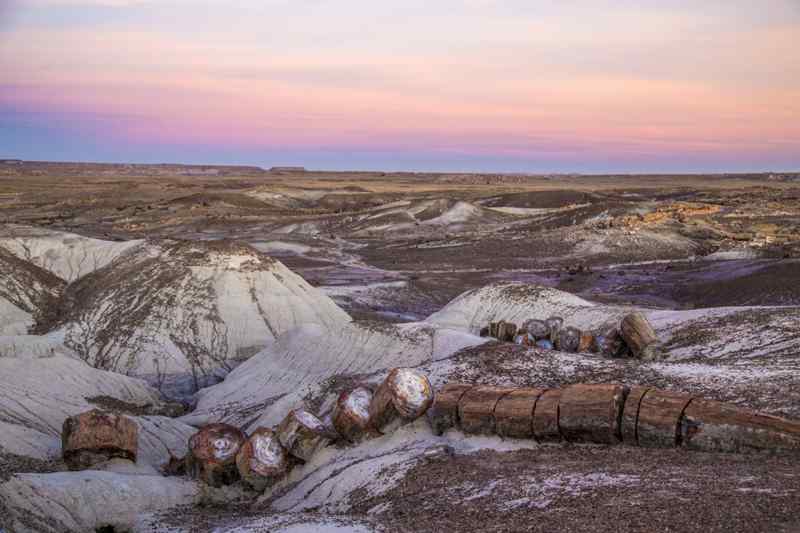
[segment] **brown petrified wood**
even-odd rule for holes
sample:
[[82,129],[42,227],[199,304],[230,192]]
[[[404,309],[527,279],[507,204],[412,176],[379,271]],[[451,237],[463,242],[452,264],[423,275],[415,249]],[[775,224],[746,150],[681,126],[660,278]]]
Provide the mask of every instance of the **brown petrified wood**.
[[499,400],[513,389],[490,386],[476,386],[465,393],[460,399],[458,413],[460,427],[464,432],[474,434],[491,434],[495,432],[494,410]]
[[441,435],[449,429],[459,426],[458,414],[459,404],[462,396],[469,390],[474,387],[474,385],[459,383],[451,383],[446,385],[436,393],[434,401],[427,413],[434,434]]
[[710,451],[733,452],[743,452],[765,450],[800,451],[800,422],[792,421],[778,417],[759,413],[711,400],[693,399],[685,409],[681,429],[681,440],[683,445],[690,449]]
[[684,410],[693,398],[688,395],[656,389],[650,389],[644,396],[640,403],[636,432],[639,445],[643,447],[674,447],[679,444],[681,421]]
[[559,404],[562,393],[562,389],[551,389],[545,391],[539,398],[536,403],[533,416],[533,433],[534,439],[540,442],[546,442],[559,441],[563,438],[559,429]]
[[614,444],[620,442],[620,419],[625,400],[626,389],[620,384],[576,384],[565,388],[562,393],[559,405],[559,427],[562,434],[568,441],[577,442],[588,442]]
[[580,336],[578,348],[578,352],[589,352],[594,344],[594,334],[589,331],[581,331]]
[[642,399],[649,389],[646,387],[635,386],[630,389],[625,401],[621,423],[621,432],[623,443],[634,446],[638,445],[637,428],[640,405]]
[[490,322],[489,327],[489,336],[495,338],[499,337],[498,336],[498,327],[499,323],[497,322]]
[[246,435],[236,427],[222,423],[213,423],[203,427],[189,439],[188,452],[186,459],[186,470],[191,477],[199,479],[212,486],[217,487],[234,483],[240,478],[236,465],[236,456],[246,439]]
[[370,426],[381,433],[391,427],[403,422],[409,422],[417,419],[427,411],[433,401],[434,394],[431,384],[425,375],[415,370],[407,368],[397,368],[392,370],[376,391],[370,404],[369,408]]
[[513,340],[516,335],[517,328],[516,324],[509,322],[504,321],[500,321],[497,326],[497,339],[506,342],[513,342]]
[[326,446],[332,440],[324,424],[313,414],[303,409],[296,409],[289,412],[280,424],[277,430],[278,440],[290,455],[302,461],[307,461],[320,449]]
[[500,399],[495,408],[494,415],[497,434],[503,437],[522,438],[531,438],[533,434],[533,413],[537,401],[545,389],[525,388],[511,391]]
[[355,442],[369,435],[369,407],[373,397],[373,392],[365,387],[359,387],[350,391],[343,392],[338,398],[333,415],[333,425],[338,434],[350,442]]
[[655,332],[649,322],[643,314],[636,312],[625,316],[621,322],[620,327],[620,333],[624,341],[631,351],[634,357],[644,359],[651,359],[655,357],[657,348],[658,340]]
[[138,427],[134,421],[126,417],[96,409],[65,419],[62,428],[62,453],[64,461],[71,470],[83,470],[97,464],[113,458],[124,458],[135,462],[137,457],[138,443]]
[[271,486],[285,476],[289,469],[290,465],[288,453],[281,444],[276,433],[270,429],[261,427],[255,430],[242,446],[236,457],[236,466],[240,476],[245,483],[258,491],[262,491]]

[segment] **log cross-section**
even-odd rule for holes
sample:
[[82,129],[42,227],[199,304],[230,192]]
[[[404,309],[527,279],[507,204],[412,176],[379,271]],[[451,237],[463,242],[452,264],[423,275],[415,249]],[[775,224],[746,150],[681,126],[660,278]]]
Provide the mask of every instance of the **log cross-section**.
[[433,401],[434,395],[431,384],[425,375],[415,370],[407,368],[397,368],[392,370],[376,391],[369,406],[369,418],[371,427],[382,433],[403,422],[410,422],[422,416],[428,409]]
[[242,446],[236,457],[236,465],[243,482],[258,491],[262,491],[276,483],[288,472],[290,465],[288,454],[279,441],[277,434],[270,429],[261,427],[255,430]]
[[350,391],[343,392],[338,398],[333,415],[333,425],[338,434],[350,442],[356,442],[365,437],[370,435],[369,420],[369,407],[373,397],[373,392],[365,387],[359,387]]
[[294,457],[302,461],[307,461],[320,449],[326,446],[331,440],[329,432],[323,423],[313,414],[303,409],[291,410],[278,427],[277,436],[282,446]]
[[499,400],[505,395],[509,393],[512,389],[490,386],[477,386],[467,391],[461,398],[459,402],[458,414],[461,429],[466,433],[477,434],[491,434],[495,432],[494,410]]
[[222,423],[213,423],[203,427],[189,439],[188,452],[186,459],[186,469],[191,477],[198,478],[211,486],[218,487],[236,482],[240,478],[236,465],[236,456],[246,439],[245,434],[236,427]]

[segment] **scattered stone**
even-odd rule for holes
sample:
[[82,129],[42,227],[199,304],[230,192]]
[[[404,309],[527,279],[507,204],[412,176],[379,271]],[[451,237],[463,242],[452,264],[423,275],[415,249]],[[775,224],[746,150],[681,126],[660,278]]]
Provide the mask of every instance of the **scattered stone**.
[[559,427],[562,435],[570,442],[589,442],[615,444],[621,441],[620,424],[620,419],[625,401],[626,390],[623,386],[616,384],[576,384],[565,388],[561,396],[559,406]]
[[289,455],[280,442],[277,434],[269,428],[257,428],[244,443],[236,456],[236,466],[243,481],[257,491],[262,491],[271,486],[285,476],[290,467]]
[[64,420],[62,432],[62,450],[63,460],[71,470],[84,470],[113,458],[121,458],[136,462],[138,446],[138,427],[134,421],[123,415],[119,415],[95,409]]
[[655,332],[649,322],[643,314],[636,312],[625,316],[621,322],[620,327],[620,333],[627,346],[631,351],[634,357],[645,360],[651,360],[656,358],[658,354],[658,339]]
[[331,439],[327,429],[321,420],[311,413],[303,409],[296,409],[289,412],[277,429],[277,435],[281,445],[287,450],[290,455],[304,462],[309,460],[316,452],[329,444]]
[[577,328],[571,327],[566,327],[560,331],[556,340],[556,348],[561,351],[574,353],[578,351],[580,345],[581,333]]
[[536,342],[536,347],[541,349],[548,350],[553,350],[554,348],[553,343],[549,340],[545,339],[541,339]]
[[474,387],[472,384],[451,383],[444,386],[435,396],[433,404],[427,413],[434,434],[441,435],[449,429],[460,426],[458,414],[460,400],[465,393]]
[[239,474],[236,464],[236,456],[246,440],[246,435],[236,427],[222,423],[213,423],[203,427],[189,439],[188,452],[186,459],[186,469],[190,477],[198,479],[213,487],[218,487],[235,483],[239,478]]
[[359,387],[350,391],[343,392],[338,398],[333,415],[333,426],[339,435],[350,442],[356,442],[369,434],[369,409],[374,393],[366,387]]
[[431,384],[426,376],[412,369],[406,368],[397,368],[392,370],[376,391],[369,406],[370,426],[383,434],[390,427],[403,421],[408,422],[415,420],[424,414],[433,402],[434,394]]

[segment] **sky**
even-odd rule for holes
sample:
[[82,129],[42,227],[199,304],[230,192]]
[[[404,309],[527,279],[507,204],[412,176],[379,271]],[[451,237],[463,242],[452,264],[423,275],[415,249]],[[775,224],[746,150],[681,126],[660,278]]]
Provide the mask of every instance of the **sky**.
[[800,170],[800,0],[502,0],[0,0],[0,158],[112,162],[285,165],[322,169],[515,172],[735,172]]

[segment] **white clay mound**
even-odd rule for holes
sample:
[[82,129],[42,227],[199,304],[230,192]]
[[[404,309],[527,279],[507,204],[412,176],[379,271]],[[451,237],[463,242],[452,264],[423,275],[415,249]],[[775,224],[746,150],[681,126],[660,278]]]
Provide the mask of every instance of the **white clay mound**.
[[201,376],[218,368],[228,369],[257,352],[278,335],[303,324],[317,324],[329,331],[336,331],[351,318],[329,298],[277,261],[246,245],[226,242],[203,242],[163,241],[130,251],[117,258],[114,262],[69,286],[66,295],[82,303],[72,309],[60,331],[66,345],[95,367],[144,376],[192,373]]
[[[73,356],[66,355],[69,351],[46,338],[29,336],[0,338],[0,431],[3,452],[40,459],[50,459],[60,456],[62,426],[65,418],[99,407],[89,399],[103,398],[117,400],[134,406],[161,405],[158,393],[141,380],[92,368]],[[133,417],[139,426],[139,464],[159,467],[169,460],[170,455],[180,456],[185,453],[187,441],[194,429],[174,419],[158,416]]]
[[76,234],[24,226],[8,225],[3,228],[0,246],[18,257],[52,273],[62,279],[70,282],[105,266],[125,252],[142,245],[142,240],[119,242],[108,241],[84,237]]
[[202,390],[198,394],[198,407],[184,419],[193,425],[214,421],[222,421],[250,427],[269,426],[278,423],[289,410],[302,406],[305,398],[323,391],[327,381],[336,376],[371,373],[400,366],[415,366],[435,360],[445,358],[463,348],[483,343],[485,339],[460,332],[436,327],[423,323],[414,323],[373,327],[352,323],[332,333],[318,326],[301,327],[286,334],[231,372],[222,383]]
[[23,260],[4,249],[0,247],[0,334],[10,335],[27,333],[30,327],[34,325],[36,317],[46,313],[63,291],[65,282],[53,274],[27,261]]

